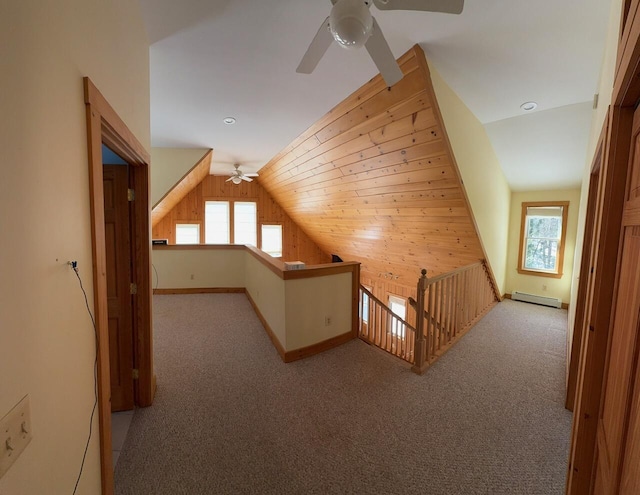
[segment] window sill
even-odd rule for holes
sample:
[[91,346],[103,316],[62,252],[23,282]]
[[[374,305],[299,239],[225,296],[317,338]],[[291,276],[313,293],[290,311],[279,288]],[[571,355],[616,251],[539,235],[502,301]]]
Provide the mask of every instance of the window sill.
[[542,277],[553,278],[562,278],[563,274],[561,272],[559,273],[554,273],[539,271],[531,270],[527,270],[519,268],[517,269],[518,273],[524,275],[538,276]]

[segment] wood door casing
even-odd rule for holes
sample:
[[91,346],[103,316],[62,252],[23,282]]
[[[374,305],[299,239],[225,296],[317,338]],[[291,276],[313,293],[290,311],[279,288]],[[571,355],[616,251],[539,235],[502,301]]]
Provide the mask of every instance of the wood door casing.
[[602,477],[603,493],[618,493],[617,488],[622,454],[625,442],[629,403],[633,384],[634,367],[637,367],[637,341],[638,311],[640,307],[640,244],[640,227],[626,229],[623,251],[620,282],[618,290],[624,296],[618,298],[615,312],[609,360],[609,368],[606,375],[603,406],[598,427],[598,476]]
[[594,488],[595,494],[637,494],[640,489],[640,429],[638,422],[640,391],[637,377],[640,372],[638,361],[640,346],[640,177],[640,110],[636,110],[634,117],[632,149],[623,214],[622,237],[622,246],[619,258],[619,273],[611,331],[611,337],[604,377],[603,399],[598,423],[597,440],[597,467]]
[[129,204],[127,196],[128,184],[128,167],[123,165],[105,165],[103,171],[104,195],[106,264],[109,343],[111,394],[111,411],[119,411],[133,409],[134,405],[133,374],[133,338],[131,294],[130,290],[131,274]]

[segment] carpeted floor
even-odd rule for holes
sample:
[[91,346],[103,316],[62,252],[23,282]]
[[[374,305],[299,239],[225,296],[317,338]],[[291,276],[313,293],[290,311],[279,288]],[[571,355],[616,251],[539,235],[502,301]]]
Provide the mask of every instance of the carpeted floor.
[[340,494],[563,494],[572,415],[563,408],[566,311],[506,300],[497,306],[459,343],[420,378],[399,360],[357,340],[317,356],[285,365],[280,359],[243,293],[154,297],[155,364],[159,389],[153,407],[137,410],[115,472],[117,494]]

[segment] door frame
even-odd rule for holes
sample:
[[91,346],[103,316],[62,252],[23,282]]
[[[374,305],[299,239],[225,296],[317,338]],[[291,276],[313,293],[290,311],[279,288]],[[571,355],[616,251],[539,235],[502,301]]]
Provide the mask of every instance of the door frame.
[[598,205],[601,167],[604,160],[604,146],[606,139],[606,131],[608,127],[608,114],[607,116],[597,146],[591,170],[585,222],[585,228],[583,238],[585,242],[582,247],[582,255],[580,267],[576,309],[571,342],[568,342],[569,360],[567,372],[565,408],[573,412],[578,378],[578,368],[583,337],[582,330],[585,324],[587,296],[589,292],[587,287],[591,272],[594,232],[594,227]]
[[133,318],[134,365],[138,370],[139,378],[134,383],[135,403],[142,407],[151,405],[155,391],[155,378],[153,374],[151,303],[151,252],[149,154],[89,78],[84,76],[83,83],[86,108],[93,271],[94,312],[98,342],[98,399],[101,481],[102,495],[111,495],[114,491],[112,453],[108,323],[106,269],[102,148],[103,143],[129,163],[129,179],[136,193],[131,220],[132,265],[132,276],[138,290],[132,304]]
[[597,451],[596,437],[598,421],[602,405],[605,372],[613,323],[611,316],[616,303],[619,276],[622,217],[630,158],[633,117],[636,105],[640,98],[640,1],[624,0],[622,4],[621,25],[611,104],[605,126],[606,138],[600,176],[599,195],[592,239],[585,239],[584,245],[593,241],[594,251],[591,255],[592,262],[588,279],[580,280],[580,286],[587,283],[585,316],[582,328],[575,327],[576,332],[581,332],[581,343],[567,479],[566,493],[572,495],[593,494]]

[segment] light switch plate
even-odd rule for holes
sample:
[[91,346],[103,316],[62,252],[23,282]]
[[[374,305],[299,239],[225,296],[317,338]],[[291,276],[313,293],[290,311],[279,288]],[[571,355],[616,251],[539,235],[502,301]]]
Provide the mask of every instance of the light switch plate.
[[28,445],[32,438],[30,408],[29,396],[27,394],[13,409],[0,420],[0,477],[1,479]]

